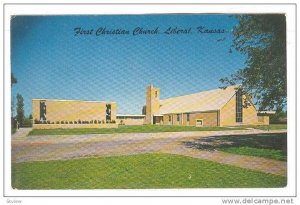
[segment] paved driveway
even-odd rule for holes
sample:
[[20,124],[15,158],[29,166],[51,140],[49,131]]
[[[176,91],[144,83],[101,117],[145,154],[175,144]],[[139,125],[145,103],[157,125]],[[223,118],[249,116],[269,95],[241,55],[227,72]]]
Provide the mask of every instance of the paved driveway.
[[217,162],[265,172],[280,175],[286,175],[286,162],[279,161],[255,157],[236,155],[215,151],[216,152],[202,151],[186,147],[183,143],[185,141],[198,139],[202,137],[228,135],[235,135],[280,132],[286,132],[286,130],[277,131],[247,130],[231,130],[229,131],[212,131],[190,132],[175,132],[153,133],[129,133],[107,134],[73,135],[27,136],[21,135],[12,137],[12,162],[17,163],[29,161],[62,160],[86,157],[95,156],[107,156],[128,155],[153,152],[168,153],[188,156],[196,158],[209,160]]

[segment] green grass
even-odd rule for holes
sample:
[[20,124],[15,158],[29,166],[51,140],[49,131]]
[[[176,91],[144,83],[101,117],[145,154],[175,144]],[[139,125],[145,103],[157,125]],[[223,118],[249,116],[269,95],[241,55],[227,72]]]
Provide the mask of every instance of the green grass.
[[166,132],[172,132],[195,131],[218,131],[227,130],[242,129],[246,129],[243,127],[236,127],[232,128],[222,127],[202,127],[182,126],[178,126],[156,125],[141,125],[139,126],[119,126],[119,128],[88,128],[80,129],[82,128],[70,129],[49,129],[45,130],[41,129],[35,129],[30,132],[29,135],[69,135],[92,134],[100,134],[121,133],[143,133]]
[[201,138],[195,141],[184,142],[186,146],[199,149],[206,150],[217,150],[234,154],[261,157],[278,160],[285,161],[287,160],[287,133],[273,133],[269,134],[267,133],[265,134],[260,134],[238,135],[214,136]]
[[41,129],[33,129],[28,135],[69,135],[92,134],[100,134],[123,133],[144,133],[167,132],[173,132],[196,131],[211,131],[234,130],[243,130],[248,128],[252,128],[266,130],[288,129],[286,124],[273,124],[275,125],[263,126],[248,126],[226,127],[205,127],[183,126],[157,125],[143,125],[123,126],[119,126],[119,128],[92,128],[60,129],[49,129],[45,130]]
[[217,163],[183,156],[164,154],[142,154],[139,155],[78,159],[62,161],[28,162],[24,163],[12,164],[12,184],[13,188],[22,189],[92,189],[129,188],[133,189],[146,188],[221,188],[230,187],[234,188],[245,187],[285,187],[287,182],[287,177],[278,176]]
[[252,125],[246,126],[242,126],[245,128],[252,128],[264,130],[276,130],[283,129],[287,129],[287,124],[271,124],[269,125],[256,125],[250,126]]
[[221,148],[220,151],[226,152],[234,154],[243,155],[254,156],[261,157],[278,160],[282,161],[286,161],[287,160],[287,156],[281,150],[267,149],[261,149],[249,147],[232,147],[230,148]]

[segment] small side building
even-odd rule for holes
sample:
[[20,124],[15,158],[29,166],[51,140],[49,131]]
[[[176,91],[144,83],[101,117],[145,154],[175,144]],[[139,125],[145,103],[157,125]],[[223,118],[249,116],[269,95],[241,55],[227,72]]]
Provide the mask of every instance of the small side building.
[[205,127],[220,126],[259,125],[269,125],[269,116],[270,112],[258,112],[248,95],[243,94],[243,92],[235,86],[231,86],[224,89],[217,89],[205,91],[188,95],[181,96],[160,100],[160,89],[150,85],[146,90],[146,124],[176,125]]
[[141,125],[145,124],[145,115],[131,114],[117,114],[116,118],[117,120],[116,119],[117,124],[122,125]]

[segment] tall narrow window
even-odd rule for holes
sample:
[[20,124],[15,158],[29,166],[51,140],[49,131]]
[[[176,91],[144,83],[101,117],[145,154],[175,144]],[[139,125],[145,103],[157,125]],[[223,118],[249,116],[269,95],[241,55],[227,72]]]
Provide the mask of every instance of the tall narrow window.
[[156,92],[155,90],[155,98],[157,98],[158,94],[157,90]]
[[177,121],[180,121],[180,116],[181,115],[177,114]]
[[106,104],[106,121],[110,121],[111,119],[111,104]]
[[242,91],[240,90],[239,89],[236,93],[236,122],[242,122],[243,120],[243,115],[242,110],[243,112],[242,99]]
[[47,120],[46,115],[46,101],[42,100],[40,102],[40,120],[41,122],[45,122]]
[[171,115],[169,115],[169,122],[171,122]]
[[190,119],[190,113],[187,113],[187,120],[189,123]]

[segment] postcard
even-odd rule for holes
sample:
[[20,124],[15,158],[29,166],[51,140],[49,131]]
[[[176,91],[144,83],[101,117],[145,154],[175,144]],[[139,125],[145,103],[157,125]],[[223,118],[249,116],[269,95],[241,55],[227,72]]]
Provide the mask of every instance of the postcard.
[[105,13],[95,14],[25,14],[19,13],[9,16],[10,42],[10,68],[4,68],[10,74],[10,130],[6,130],[6,135],[11,134],[11,172],[4,175],[11,177],[11,189],[16,192],[30,191],[100,190],[127,191],[167,190],[167,196],[174,190],[189,191],[198,197],[199,189],[206,193],[213,188],[229,193],[229,188],[252,190],[257,193],[261,190],[283,190],[293,185],[288,179],[288,162],[296,157],[287,148],[291,136],[288,126],[290,108],[287,101],[288,83],[287,50],[289,21],[285,12],[241,13],[181,12],[141,13]]

